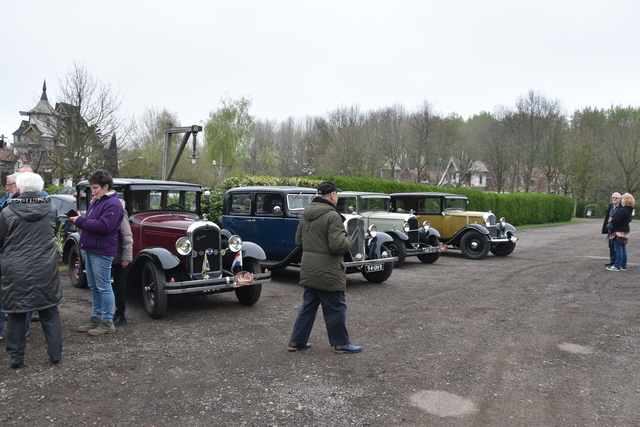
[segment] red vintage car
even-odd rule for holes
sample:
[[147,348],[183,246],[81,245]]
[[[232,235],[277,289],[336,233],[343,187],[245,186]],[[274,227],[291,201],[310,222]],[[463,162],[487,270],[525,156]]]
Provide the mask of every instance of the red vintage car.
[[[125,205],[134,238],[133,259],[127,277],[127,286],[139,286],[142,292],[146,311],[153,318],[161,318],[166,312],[168,295],[201,295],[234,291],[239,302],[244,305],[254,305],[260,297],[262,284],[270,282],[272,273],[261,270],[260,261],[267,257],[261,247],[251,242],[243,242],[241,238],[200,216],[200,203],[203,192],[201,186],[181,182],[135,179],[114,179],[114,188]],[[69,264],[69,274],[74,287],[87,287],[83,256],[79,244],[80,234],[76,231],[66,239],[63,249],[63,261]],[[91,188],[88,180],[77,184],[77,211],[84,211],[91,196]]]

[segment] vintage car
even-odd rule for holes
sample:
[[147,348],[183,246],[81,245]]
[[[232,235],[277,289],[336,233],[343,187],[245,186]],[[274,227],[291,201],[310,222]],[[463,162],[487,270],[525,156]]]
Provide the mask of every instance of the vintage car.
[[[270,282],[271,273],[262,271],[260,263],[265,257],[264,251],[255,243],[243,241],[240,237],[223,229],[213,222],[200,218],[201,186],[179,182],[136,179],[114,179],[114,188],[124,202],[133,234],[133,260],[127,275],[127,286],[138,284],[141,288],[146,311],[153,318],[160,318],[166,313],[168,295],[201,295],[234,291],[239,302],[244,305],[254,305],[260,297],[262,284]],[[63,249],[63,261],[69,263],[69,271],[72,284],[76,287],[86,287],[86,279],[83,256],[79,244],[80,234],[76,232],[67,237]],[[87,180],[77,184],[78,211],[86,209],[86,201],[91,199],[91,188]]]
[[[295,235],[301,215],[305,207],[317,194],[316,190],[311,188],[286,186],[253,186],[233,188],[227,191],[224,196],[223,214],[218,220],[222,227],[229,230],[245,239],[249,239],[260,245],[266,253],[266,260],[260,260],[262,266],[274,270],[300,264],[302,252],[295,244]],[[344,223],[345,228],[353,240],[353,247],[344,257],[347,274],[360,272],[369,282],[382,283],[390,277],[396,257],[392,256],[388,247],[393,241],[392,237],[385,233],[377,232],[375,224],[366,228],[362,215],[346,214]]]
[[497,256],[506,256],[512,253],[518,239],[515,235],[516,228],[508,223],[502,217],[498,223],[494,214],[490,212],[467,211],[468,198],[464,195],[432,192],[419,192],[417,193],[397,193],[391,194],[391,207],[394,212],[415,212],[420,221],[428,221],[440,234],[440,241],[452,248],[460,249],[465,257],[471,259],[483,259],[490,251]]
[[424,263],[433,263],[440,257],[441,245],[439,241],[439,233],[426,222],[419,226],[418,217],[412,213],[402,213],[390,212],[390,196],[382,193],[345,191],[339,193],[337,207],[341,213],[358,214],[362,216],[365,222],[365,228],[374,223],[378,229],[382,230],[393,238],[394,242],[387,245],[391,252],[398,260],[394,265],[395,269],[404,263],[407,256],[416,256]]

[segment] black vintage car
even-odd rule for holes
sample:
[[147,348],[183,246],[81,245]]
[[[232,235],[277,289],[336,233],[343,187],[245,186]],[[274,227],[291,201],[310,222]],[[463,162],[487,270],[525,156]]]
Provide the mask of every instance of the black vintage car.
[[[199,185],[179,182],[136,179],[114,179],[114,188],[125,205],[133,235],[133,260],[127,276],[127,286],[138,285],[141,289],[147,313],[154,318],[160,318],[166,313],[168,295],[200,295],[234,291],[239,302],[244,305],[254,305],[260,297],[262,284],[270,282],[271,273],[262,271],[260,263],[265,257],[264,251],[255,243],[243,241],[239,236],[221,228],[213,222],[200,218],[200,200],[203,192]],[[65,242],[63,252],[63,261],[68,262],[71,281],[75,287],[85,287],[87,283],[83,258],[79,243],[80,233],[72,233]],[[87,180],[77,184],[77,211],[84,211],[91,196],[91,188]]]
[[[233,188],[227,191],[224,196],[223,214],[219,219],[222,227],[260,245],[266,254],[266,259],[260,261],[261,265],[274,270],[300,264],[302,252],[295,244],[295,235],[301,215],[305,207],[317,194],[315,189],[302,187],[282,186],[254,186]],[[372,223],[367,229],[361,215],[345,214],[345,228],[353,240],[353,247],[345,255],[346,273],[360,273],[370,282],[381,283],[388,279],[392,272],[393,264],[398,258],[392,256],[388,245],[393,243],[392,237],[385,233],[379,232]]]

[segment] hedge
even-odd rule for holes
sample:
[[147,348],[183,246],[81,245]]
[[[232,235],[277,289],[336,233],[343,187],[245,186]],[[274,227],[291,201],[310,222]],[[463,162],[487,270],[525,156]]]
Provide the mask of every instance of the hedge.
[[514,225],[551,223],[569,221],[573,217],[574,203],[572,199],[566,196],[541,194],[537,193],[488,193],[475,189],[463,188],[453,189],[413,183],[406,183],[380,179],[326,175],[292,178],[243,175],[230,177],[224,180],[212,190],[210,199],[203,201],[203,212],[207,213],[211,219],[217,219],[222,213],[223,195],[228,189],[242,186],[263,185],[267,186],[282,185],[316,188],[321,181],[328,181],[335,182],[336,186],[346,191],[361,191],[378,192],[387,194],[401,192],[442,192],[466,195],[469,201],[467,210],[478,211],[492,211],[498,219],[504,216],[508,222]]

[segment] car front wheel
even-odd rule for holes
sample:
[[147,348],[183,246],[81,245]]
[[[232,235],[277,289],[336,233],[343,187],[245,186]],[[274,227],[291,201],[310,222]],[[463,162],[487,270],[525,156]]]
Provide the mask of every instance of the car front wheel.
[[165,275],[163,270],[152,261],[147,261],[143,267],[142,278],[142,293],[146,311],[151,318],[158,319],[163,317],[166,311],[167,303],[167,296],[164,292]]
[[[424,263],[433,263],[437,261],[440,256],[440,251],[426,254],[418,255],[419,260]],[[432,235],[428,237],[428,242],[429,246],[438,247],[440,246],[440,242],[437,236]]]
[[389,249],[391,253],[391,256],[399,258],[394,264],[394,268],[398,268],[403,265],[406,259],[406,247],[403,241],[396,237],[393,237],[393,242],[387,243]]
[[[235,289],[236,296],[239,302],[243,305],[250,306],[256,303],[259,299],[261,294],[262,284],[255,284],[257,285],[252,285],[240,287]],[[245,270],[254,274],[261,273],[261,268],[259,263],[256,259],[250,258],[246,258],[242,261],[246,267]]]
[[499,256],[507,256],[511,254],[514,250],[517,243],[513,242],[510,241],[505,243],[500,243],[492,246],[490,250],[494,255]]
[[460,247],[463,254],[466,258],[478,260],[485,258],[489,251],[490,245],[486,236],[476,231],[469,231],[461,238]]
[[77,245],[75,243],[71,248],[69,254],[69,274],[72,285],[77,288],[87,288],[87,280],[85,271],[83,270],[82,263],[81,253]]
[[[373,272],[369,272],[365,271],[367,266],[363,266],[361,271],[363,276],[367,281],[375,283],[381,283],[387,280],[391,275],[393,268],[393,263],[389,262],[383,264],[385,269],[379,271]],[[385,243],[381,248],[381,253],[383,257],[392,257],[391,252]]]

